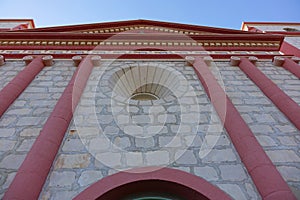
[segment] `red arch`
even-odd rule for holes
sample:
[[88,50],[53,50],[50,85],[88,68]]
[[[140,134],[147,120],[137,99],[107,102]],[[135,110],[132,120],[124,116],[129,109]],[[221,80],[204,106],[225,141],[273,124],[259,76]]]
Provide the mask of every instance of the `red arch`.
[[191,200],[218,199],[227,200],[231,199],[225,192],[203,179],[191,174],[179,170],[167,168],[156,168],[141,168],[132,170],[125,172],[120,172],[102,179],[95,183],[75,197],[74,200],[85,200],[96,199],[100,200],[119,199],[131,193],[138,191],[140,192],[152,190],[156,190],[156,192],[165,192],[170,191],[174,195],[180,196]]

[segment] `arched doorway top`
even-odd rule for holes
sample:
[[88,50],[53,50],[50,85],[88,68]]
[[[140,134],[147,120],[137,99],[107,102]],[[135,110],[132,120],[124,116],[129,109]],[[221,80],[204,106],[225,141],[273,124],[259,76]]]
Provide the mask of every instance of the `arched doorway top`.
[[92,185],[79,194],[74,200],[89,200],[96,199],[101,200],[116,199],[120,199],[132,192],[139,191],[153,190],[172,191],[172,195],[183,197],[190,200],[194,200],[209,199],[213,200],[218,199],[227,200],[232,199],[225,192],[201,178],[186,172],[179,170],[167,168],[157,168],[153,167],[149,171],[149,167],[145,168],[139,168],[117,173],[102,179]]

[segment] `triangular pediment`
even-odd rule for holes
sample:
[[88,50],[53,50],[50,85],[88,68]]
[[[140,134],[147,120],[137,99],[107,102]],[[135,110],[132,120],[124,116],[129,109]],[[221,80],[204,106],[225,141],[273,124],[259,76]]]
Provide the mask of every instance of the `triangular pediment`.
[[141,25],[136,25],[124,26],[120,26],[104,28],[98,28],[85,30],[75,31],[71,31],[73,32],[88,33],[92,34],[103,33],[111,33],[109,34],[118,33],[141,33],[141,34],[145,33],[149,33],[156,34],[154,33],[165,34],[176,34],[197,35],[218,35],[218,33],[215,33],[204,31],[191,30],[176,28],[151,25],[139,24]]
[[133,20],[129,21],[112,22],[76,25],[38,28],[16,31],[0,32],[0,48],[19,49],[63,49],[73,49],[90,50],[96,47],[101,49],[116,50],[122,50],[141,49],[146,50],[150,49],[179,50],[177,49],[188,51],[194,50],[219,51],[255,51],[259,50],[278,51],[284,38],[283,36],[249,32],[245,31],[194,25],[155,21],[143,20]]
[[53,27],[39,28],[29,30],[25,30],[25,32],[65,32],[76,33],[99,34],[113,34],[122,32],[135,33],[158,33],[175,34],[198,35],[210,35],[233,34],[251,34],[251,33],[244,31],[229,29],[211,27],[185,24],[176,23],[146,20],[132,20],[128,21],[109,22],[89,24],[62,26]]

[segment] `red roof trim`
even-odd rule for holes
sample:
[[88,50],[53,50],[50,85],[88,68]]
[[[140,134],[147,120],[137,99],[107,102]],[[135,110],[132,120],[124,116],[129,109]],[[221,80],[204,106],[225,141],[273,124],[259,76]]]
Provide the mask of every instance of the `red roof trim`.
[[168,46],[104,46],[79,46],[81,45],[75,46],[45,46],[42,45],[38,46],[0,46],[0,50],[79,50],[77,51],[84,50],[116,50],[114,51],[123,50],[136,50],[140,51],[155,50],[159,49],[169,51],[265,51],[263,52],[270,51],[279,51],[279,47],[237,47],[225,47],[227,46],[221,47],[212,47],[200,46],[190,47]]
[[[179,59],[181,60],[186,56],[198,56],[198,54],[146,54],[98,54],[100,55],[102,59],[135,59],[133,60],[140,59],[150,59],[175,60]],[[210,56],[214,59],[230,59],[231,56],[247,57],[246,55],[236,53],[238,54],[207,54]],[[31,55],[27,53],[28,54],[2,54],[4,55],[6,59],[22,59],[24,56]],[[56,59],[70,59],[76,54],[50,54]],[[271,60],[274,56],[278,56],[281,54],[275,55],[261,54],[259,55],[254,55],[259,59],[267,59]],[[284,55],[287,56],[292,57],[292,55]],[[85,56],[87,54],[85,54],[81,56]],[[49,54],[44,54],[47,55]]]
[[290,32],[292,31],[286,31],[282,30],[284,31],[264,31],[265,33],[270,34],[274,34],[288,36],[293,36],[291,37],[296,36],[300,36],[300,31]]
[[41,32],[32,32],[28,33],[22,32],[4,32],[0,34],[0,39],[37,39],[41,38],[46,39],[107,39],[111,37],[116,36],[114,39],[133,39],[135,40],[140,39],[157,40],[162,39],[166,40],[183,39],[187,40],[189,38],[196,40],[205,39],[221,39],[236,40],[240,39],[247,40],[251,39],[272,41],[277,40],[282,40],[284,36],[280,35],[275,35],[265,34],[253,33],[249,35],[243,34],[237,34],[215,35],[189,35],[189,36],[177,34],[157,34],[159,33],[151,34],[120,34],[95,34],[73,33],[63,33]]
[[[217,46],[213,47],[207,46],[208,47],[192,46],[161,46],[162,47],[155,46],[155,48],[178,49],[187,49],[185,50],[204,48],[208,50],[218,50],[227,51],[231,50],[235,51],[250,50],[275,51],[279,50],[281,44],[282,44],[284,37],[283,35],[259,34],[253,34],[249,35],[241,34],[209,35],[191,35],[189,36],[177,34],[107,34],[93,34],[71,33],[62,33],[40,32],[1,32],[0,37],[3,40],[30,40],[34,38],[34,40],[51,40],[64,41],[62,40],[71,41],[103,41],[107,40],[116,41],[137,41],[135,42],[144,41],[153,42],[157,41],[166,42],[191,42],[195,41],[200,42],[220,42],[220,43],[228,41],[233,42],[279,42],[279,46],[270,47],[260,46],[262,47],[232,46]],[[75,49],[90,50],[95,48],[97,46],[84,46],[80,45],[72,46],[50,46],[35,45],[31,46],[17,45],[15,46],[0,46],[0,49]],[[96,48],[111,49],[129,49],[136,48],[129,45],[127,46],[114,45],[110,46],[100,46]],[[137,48],[147,48],[147,46],[138,46]]]
[[58,32],[77,31],[90,29],[103,28],[111,28],[121,26],[143,25],[147,25],[164,27],[169,28],[180,29],[196,31],[202,31],[215,33],[232,34],[252,34],[250,33],[245,31],[230,29],[212,27],[195,25],[176,23],[170,22],[166,22],[147,20],[127,20],[129,21],[108,22],[98,23],[88,24],[76,25],[60,26],[52,27],[38,28],[29,30],[25,30],[25,32],[33,32],[37,31],[42,32]]

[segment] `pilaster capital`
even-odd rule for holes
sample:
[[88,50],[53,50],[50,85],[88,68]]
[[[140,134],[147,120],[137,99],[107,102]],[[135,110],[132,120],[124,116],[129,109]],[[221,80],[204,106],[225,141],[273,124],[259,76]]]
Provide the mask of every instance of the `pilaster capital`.
[[193,65],[195,61],[195,57],[191,56],[186,56],[185,59],[187,65],[189,66],[193,66]]
[[94,67],[95,66],[100,66],[101,64],[101,58],[102,60],[101,56],[97,55],[91,57],[91,61]]
[[47,55],[43,57],[42,60],[44,65],[47,66],[52,66],[54,64],[53,57],[52,55]]
[[255,65],[258,60],[258,58],[254,56],[250,56],[248,59],[251,63]]
[[236,56],[231,56],[230,59],[230,65],[233,66],[238,66],[241,60],[241,58]]
[[285,58],[280,56],[275,56],[273,59],[273,65],[278,66],[282,66],[285,60]]
[[73,56],[72,59],[74,63],[75,66],[78,67],[83,58],[81,57],[83,56],[75,55],[77,56]]
[[0,55],[0,66],[4,65],[5,63],[5,59],[3,55]]
[[25,63],[25,65],[27,65],[31,63],[34,58],[33,56],[29,55],[28,56],[24,56],[22,59]]

